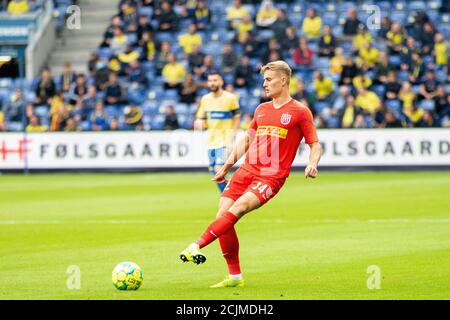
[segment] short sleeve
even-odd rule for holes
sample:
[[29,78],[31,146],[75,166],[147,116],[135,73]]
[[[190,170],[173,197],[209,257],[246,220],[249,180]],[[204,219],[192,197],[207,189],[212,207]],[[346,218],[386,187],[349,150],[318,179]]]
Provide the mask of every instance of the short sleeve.
[[316,129],[314,125],[314,122],[312,114],[309,108],[305,107],[303,107],[300,112],[299,123],[299,125],[301,129],[305,139],[305,143],[307,144],[311,144],[319,141],[318,140]]
[[197,112],[196,116],[198,119],[202,119],[204,120],[206,119],[206,115],[204,103],[204,98],[201,98],[199,108]]
[[240,109],[239,102],[237,98],[233,97],[234,98],[230,99],[230,110],[232,114],[233,117],[240,114]]

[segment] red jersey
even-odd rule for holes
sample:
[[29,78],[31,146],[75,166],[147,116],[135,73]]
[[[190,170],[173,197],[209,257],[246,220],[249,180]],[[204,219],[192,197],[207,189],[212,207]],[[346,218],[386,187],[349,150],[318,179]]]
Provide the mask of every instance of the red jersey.
[[245,161],[242,168],[255,175],[281,179],[288,177],[300,143],[304,136],[306,144],[311,144],[318,141],[316,130],[314,126],[313,117],[309,108],[292,98],[290,101],[278,108],[274,107],[272,102],[263,103],[258,106],[256,110],[252,121],[248,130],[249,135],[254,138],[246,154]]

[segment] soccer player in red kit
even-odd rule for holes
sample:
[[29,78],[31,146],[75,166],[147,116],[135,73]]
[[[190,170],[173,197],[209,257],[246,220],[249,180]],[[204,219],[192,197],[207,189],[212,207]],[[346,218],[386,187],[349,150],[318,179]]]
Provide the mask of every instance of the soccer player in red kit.
[[215,219],[197,240],[180,253],[180,259],[185,262],[190,261],[199,264],[206,261],[206,256],[199,250],[218,238],[225,259],[227,263],[230,275],[223,281],[210,287],[212,288],[227,287],[240,287],[245,284],[241,273],[238,253],[239,249],[239,244],[234,224],[247,213],[265,204],[279,192],[289,174],[300,143],[303,138],[310,147],[309,163],[304,172],[305,178],[315,178],[318,173],[317,167],[321,156],[321,149],[313,121],[312,113],[309,108],[289,96],[289,82],[292,72],[288,64],[283,61],[274,61],[262,67],[261,73],[264,77],[263,89],[271,101],[261,104],[256,108],[253,119],[247,132],[243,139],[235,145],[226,163],[215,175],[214,180],[218,182],[223,182],[227,173],[240,158],[245,154],[244,164],[234,173],[221,196],[218,211]]

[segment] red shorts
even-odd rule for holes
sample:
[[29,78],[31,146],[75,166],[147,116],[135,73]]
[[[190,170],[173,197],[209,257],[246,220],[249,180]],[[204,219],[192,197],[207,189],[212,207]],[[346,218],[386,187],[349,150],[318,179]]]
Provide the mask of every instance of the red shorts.
[[257,196],[260,201],[261,205],[265,204],[267,202],[277,194],[285,182],[286,178],[279,179],[257,176],[244,169],[239,168],[233,175],[222,194],[223,197],[229,198],[235,201],[245,193],[247,192],[251,192]]

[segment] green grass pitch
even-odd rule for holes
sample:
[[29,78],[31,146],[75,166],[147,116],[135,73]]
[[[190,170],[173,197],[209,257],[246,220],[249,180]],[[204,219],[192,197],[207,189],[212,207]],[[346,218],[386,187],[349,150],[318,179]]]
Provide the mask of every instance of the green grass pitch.
[[[237,226],[241,247],[241,261],[246,283],[245,288],[209,289],[209,285],[222,280],[227,270],[217,242],[204,249],[208,259],[204,265],[182,264],[177,255],[202,232],[215,215],[219,194],[208,174],[114,174],[0,175],[0,299],[257,299],[450,299],[450,171],[437,172],[371,173],[322,173],[317,180],[305,180],[300,173],[293,173],[279,194],[266,205],[243,218]],[[120,292],[111,284],[111,271],[118,262],[132,260],[144,270],[143,286],[137,292]],[[78,265],[81,271],[81,289],[67,289],[67,267]],[[369,290],[367,268],[373,265],[381,268],[380,289]]]

